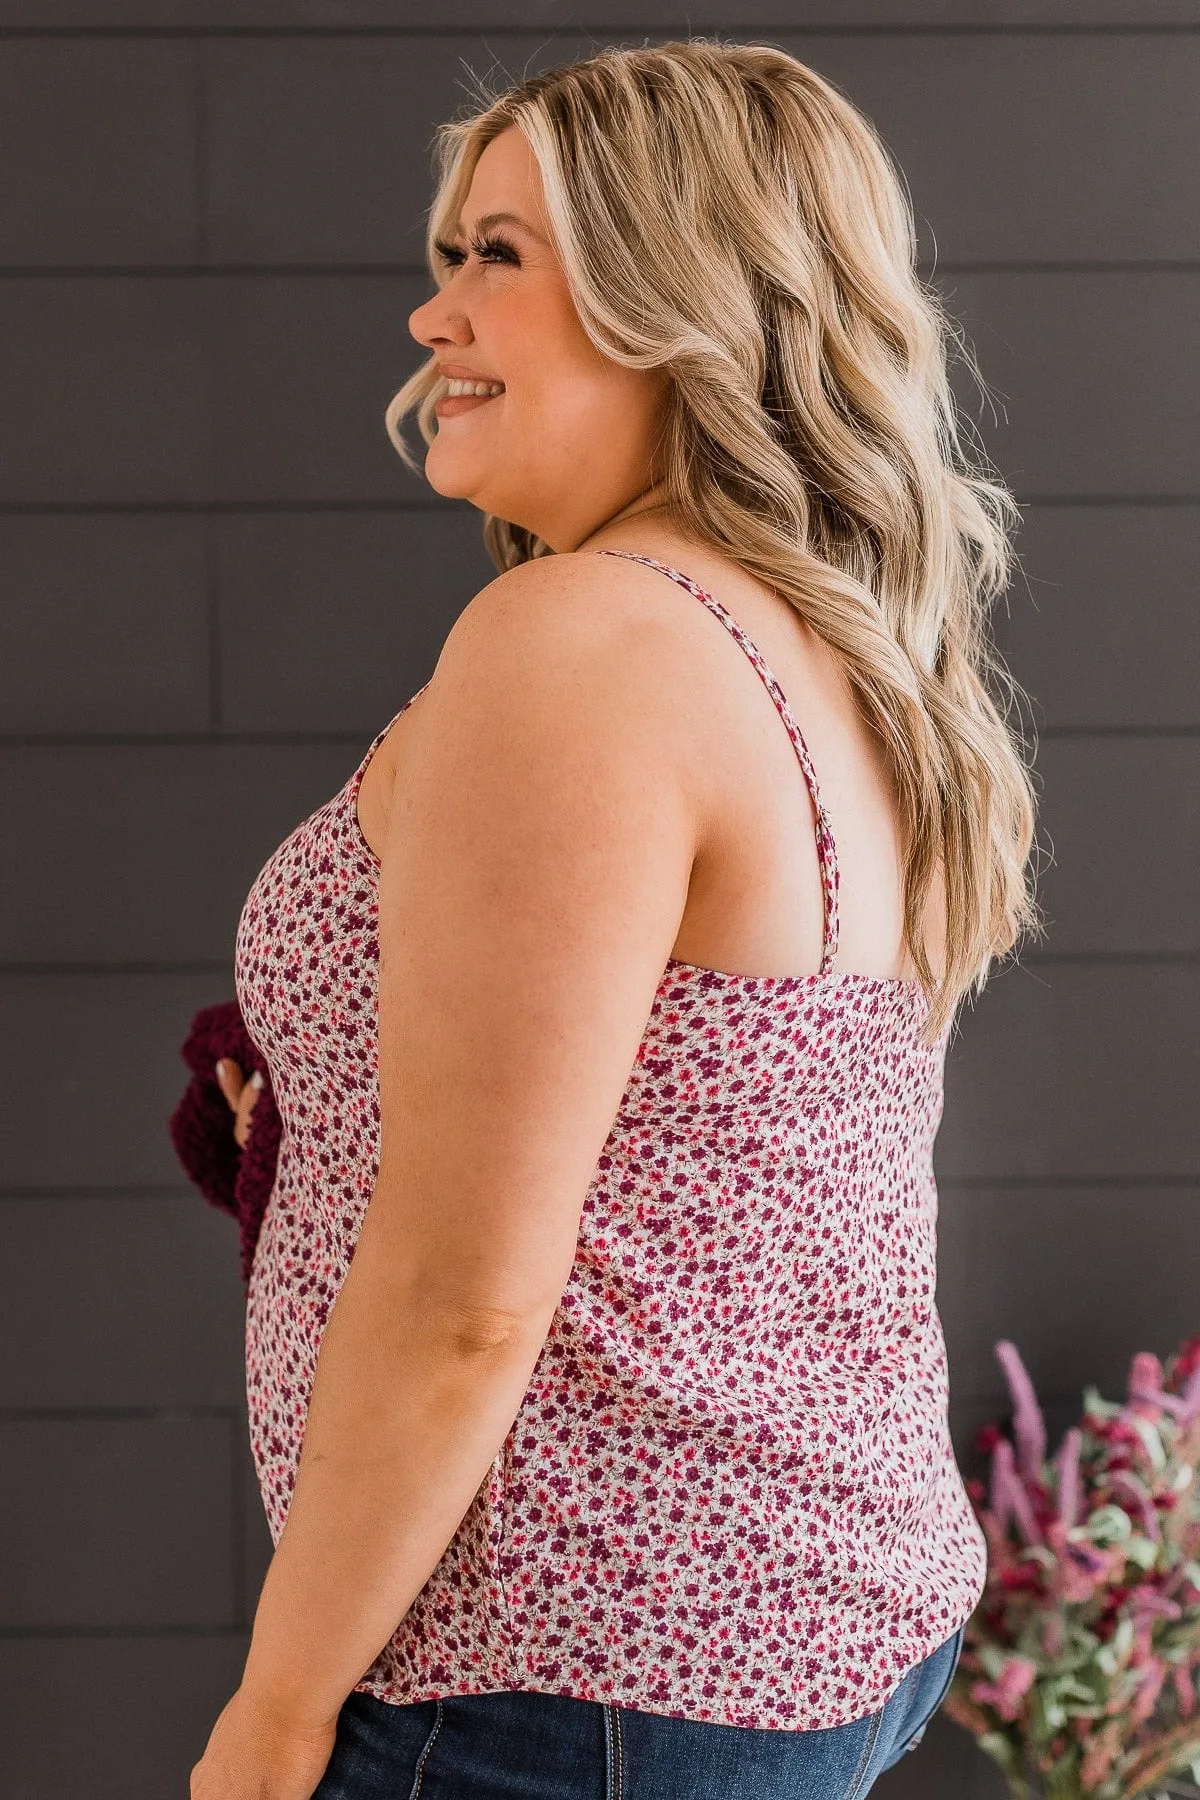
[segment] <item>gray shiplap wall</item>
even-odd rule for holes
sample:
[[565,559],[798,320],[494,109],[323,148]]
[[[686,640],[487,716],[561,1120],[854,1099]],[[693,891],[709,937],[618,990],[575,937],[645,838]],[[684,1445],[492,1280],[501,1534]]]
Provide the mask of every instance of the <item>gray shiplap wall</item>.
[[[841,85],[876,121],[904,167],[920,215],[923,259],[967,333],[996,401],[986,407],[961,371],[955,387],[1023,507],[1022,562],[999,632],[1037,709],[1045,800],[1047,940],[968,1014],[952,1057],[943,1132],[940,1301],[950,1352],[955,1439],[969,1468],[974,1427],[999,1407],[993,1340],[1016,1338],[1061,1430],[1088,1379],[1117,1390],[1134,1348],[1166,1350],[1200,1323],[1190,1279],[1196,1249],[1200,694],[1195,596],[1200,554],[1200,0],[821,0],[785,5],[690,4],[682,20],[658,0],[580,21],[553,0],[517,12],[511,0],[450,0],[418,20],[391,0],[0,0],[0,317],[5,403],[0,410],[0,831],[10,871],[0,902],[0,999],[6,1104],[0,1111],[0,1519],[0,1792],[9,1800],[177,1794],[239,1672],[269,1545],[246,1445],[235,1231],[182,1183],[163,1126],[183,1080],[176,1049],[194,1007],[228,995],[236,914],[256,869],[287,830],[342,783],[372,735],[426,677],[455,614],[492,574],[471,509],[441,501],[408,475],[385,441],[382,408],[419,356],[404,321],[427,288],[420,260],[432,126],[466,102],[468,71],[519,74],[603,44],[705,30],[781,43]],[[996,1800],[1002,1784],[965,1735],[939,1719],[919,1752],[880,1783],[881,1795]]]

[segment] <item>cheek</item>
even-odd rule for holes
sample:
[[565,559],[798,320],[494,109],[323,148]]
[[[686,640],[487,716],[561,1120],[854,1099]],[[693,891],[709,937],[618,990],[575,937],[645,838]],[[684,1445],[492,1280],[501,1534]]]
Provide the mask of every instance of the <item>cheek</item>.
[[550,378],[540,371],[517,383],[511,395],[510,419],[513,428],[542,439],[547,449],[559,454],[563,444],[577,442],[583,437],[590,439],[612,428],[616,399],[613,393],[589,372],[565,370]]

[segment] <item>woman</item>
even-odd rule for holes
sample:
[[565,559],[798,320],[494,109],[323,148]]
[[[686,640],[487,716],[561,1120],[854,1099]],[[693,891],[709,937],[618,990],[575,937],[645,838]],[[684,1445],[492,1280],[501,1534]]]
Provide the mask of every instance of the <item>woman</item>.
[[947,1688],[985,1573],[985,1547],[953,1459],[936,1283],[932,1148],[954,1007],[1030,921],[1031,784],[986,681],[985,605],[1007,581],[1012,498],[965,463],[945,374],[947,325],[913,273],[913,229],[900,184],[870,126],[830,84],[780,50],[700,40],[605,53],[535,77],[443,133],[429,248],[438,287],[408,322],[431,356],[390,405],[389,434],[416,407],[432,487],[478,506],[498,575],[455,621],[432,678],[379,735],[344,788],[280,846],[251,889],[237,932],[238,999],[277,1090],[285,1137],[249,1285],[246,1364],[253,1448],[275,1548],[242,1680],[192,1775],[192,1800],[371,1800],[378,1796],[857,1800],[918,1736]]

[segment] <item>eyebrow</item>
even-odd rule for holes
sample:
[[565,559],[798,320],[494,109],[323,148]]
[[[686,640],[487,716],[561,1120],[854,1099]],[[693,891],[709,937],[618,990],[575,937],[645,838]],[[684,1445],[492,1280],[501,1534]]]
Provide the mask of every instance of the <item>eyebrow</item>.
[[[506,211],[495,211],[480,216],[475,222],[476,231],[495,224],[508,223],[516,226],[538,241],[544,244],[548,241],[520,216]],[[456,232],[462,232],[461,219],[456,223]]]

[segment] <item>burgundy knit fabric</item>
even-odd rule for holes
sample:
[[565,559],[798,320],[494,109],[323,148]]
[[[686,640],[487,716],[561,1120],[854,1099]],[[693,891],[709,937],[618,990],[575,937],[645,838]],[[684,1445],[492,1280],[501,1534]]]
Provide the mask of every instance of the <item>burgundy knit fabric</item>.
[[[238,1219],[242,1281],[248,1283],[262,1218],[275,1178],[282,1125],[271,1085],[268,1064],[246,1029],[237,1000],[204,1007],[196,1013],[180,1054],[193,1076],[169,1121],[168,1130],[182,1167],[207,1201]],[[228,1056],[238,1063],[246,1080],[257,1071],[265,1081],[252,1110],[247,1144],[239,1148],[234,1135],[234,1115],[216,1079],[215,1062]]]

